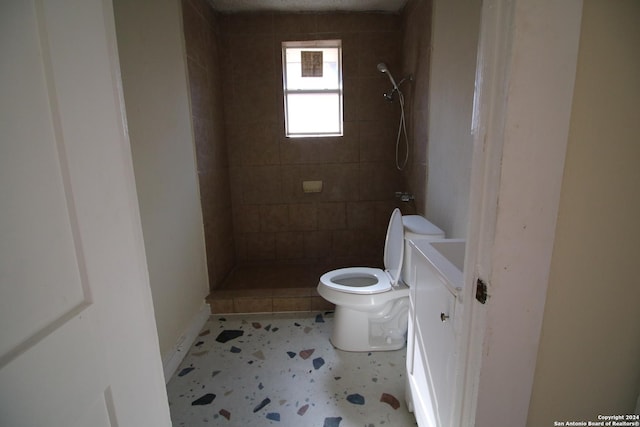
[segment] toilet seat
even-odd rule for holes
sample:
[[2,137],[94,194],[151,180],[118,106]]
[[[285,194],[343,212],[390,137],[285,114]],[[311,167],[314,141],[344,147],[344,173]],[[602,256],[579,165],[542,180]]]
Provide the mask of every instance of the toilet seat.
[[402,266],[404,249],[404,228],[400,211],[397,207],[392,213],[386,235],[384,253],[384,262],[385,270],[377,268],[361,267],[349,267],[330,271],[321,276],[320,283],[335,290],[352,294],[374,294],[389,291],[398,283]]
[[381,269],[377,268],[361,267],[348,267],[330,271],[322,275],[320,279],[321,283],[333,289],[348,293],[357,294],[372,294],[385,292],[391,289],[391,281],[387,273]]

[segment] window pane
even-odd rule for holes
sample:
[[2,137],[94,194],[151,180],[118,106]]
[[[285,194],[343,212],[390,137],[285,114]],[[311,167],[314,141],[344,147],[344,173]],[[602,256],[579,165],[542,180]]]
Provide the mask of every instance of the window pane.
[[[286,48],[286,81],[288,89],[338,89],[340,86],[339,63],[339,48]],[[323,77],[302,77],[301,73],[302,69],[301,56],[301,51],[319,51],[323,52]]]
[[327,133],[336,134],[341,134],[340,94],[287,94],[288,128],[288,134],[323,134]]
[[341,40],[313,40],[311,41],[288,41],[282,43],[284,84],[286,137],[320,136],[342,136],[342,101]]

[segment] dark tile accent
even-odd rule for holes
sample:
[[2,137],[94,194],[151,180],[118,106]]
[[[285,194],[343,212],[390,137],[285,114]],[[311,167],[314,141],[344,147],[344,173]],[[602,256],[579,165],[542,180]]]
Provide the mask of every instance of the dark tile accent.
[[209,404],[215,399],[216,395],[211,393],[209,393],[204,395],[192,402],[193,407],[194,406],[203,405],[207,405]]

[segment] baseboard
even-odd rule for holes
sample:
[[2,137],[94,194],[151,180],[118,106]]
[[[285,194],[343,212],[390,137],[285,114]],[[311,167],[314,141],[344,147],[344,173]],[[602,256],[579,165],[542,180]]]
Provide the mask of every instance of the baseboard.
[[194,343],[199,333],[205,324],[211,313],[209,304],[203,301],[201,308],[194,316],[186,329],[178,339],[176,343],[163,357],[163,367],[165,379],[165,384],[169,382],[187,353],[192,344]]

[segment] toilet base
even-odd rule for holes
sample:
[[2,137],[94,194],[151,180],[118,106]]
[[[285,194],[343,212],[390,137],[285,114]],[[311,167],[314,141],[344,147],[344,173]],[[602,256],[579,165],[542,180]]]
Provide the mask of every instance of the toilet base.
[[352,309],[344,306],[336,305],[334,317],[334,324],[331,341],[336,348],[346,351],[360,352],[371,351],[388,351],[401,349],[405,346],[408,323],[408,316],[409,302],[408,297],[403,297],[395,300],[386,305],[380,312],[365,312]]

